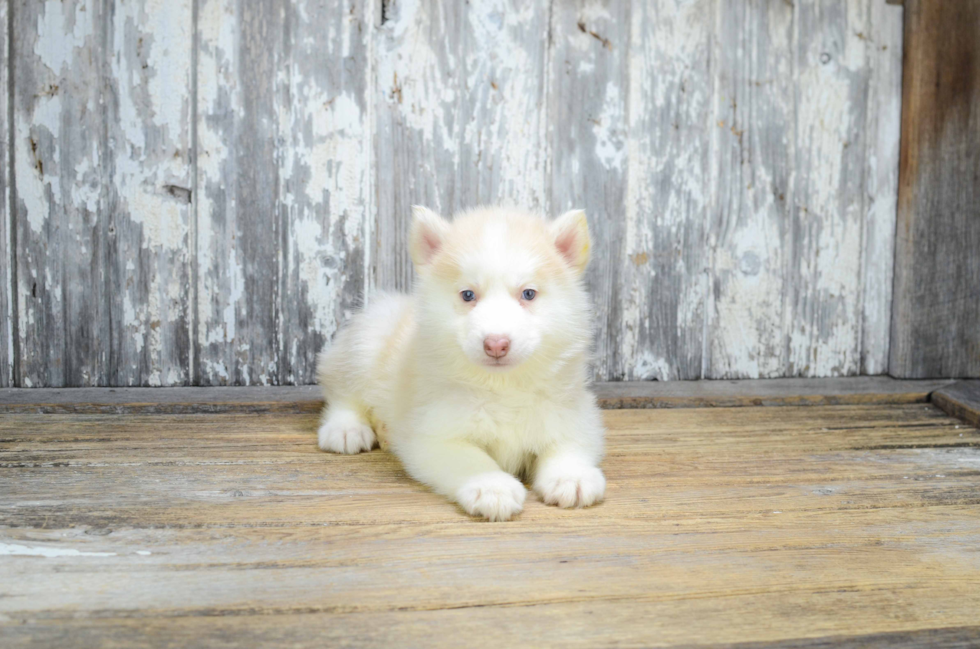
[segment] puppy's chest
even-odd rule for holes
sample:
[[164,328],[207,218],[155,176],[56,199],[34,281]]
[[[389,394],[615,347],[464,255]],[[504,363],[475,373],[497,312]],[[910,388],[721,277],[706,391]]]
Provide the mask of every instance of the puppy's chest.
[[476,404],[472,417],[473,436],[488,450],[497,449],[521,450],[531,452],[535,452],[548,445],[550,435],[547,425],[547,415],[550,404],[530,397],[520,397],[508,399],[492,399]]

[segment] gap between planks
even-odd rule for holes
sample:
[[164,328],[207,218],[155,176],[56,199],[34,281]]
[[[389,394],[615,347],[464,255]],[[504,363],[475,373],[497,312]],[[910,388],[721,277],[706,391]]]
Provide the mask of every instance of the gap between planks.
[[[952,380],[899,380],[881,376],[864,377],[659,382],[651,381],[595,383],[593,388],[600,406],[605,409],[723,407],[882,404],[894,404],[928,402],[932,393],[954,384]],[[314,412],[323,407],[319,386],[278,386],[271,387],[97,388],[0,388],[0,413],[178,414],[252,412]]]

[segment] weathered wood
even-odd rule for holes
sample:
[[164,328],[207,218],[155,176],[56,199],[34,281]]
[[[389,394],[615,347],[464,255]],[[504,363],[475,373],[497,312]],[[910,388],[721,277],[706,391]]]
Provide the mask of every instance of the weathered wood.
[[980,219],[980,63],[980,1],[938,2],[911,0],[905,3],[905,45],[901,149],[894,295],[889,373],[902,377],[980,377]]
[[618,261],[622,266],[622,317],[617,345],[622,365],[613,377],[635,380],[658,379],[688,379],[701,377],[704,336],[705,264],[705,225],[709,211],[709,137],[707,133],[711,106],[712,88],[709,51],[713,36],[712,4],[705,1],[682,3],[667,1],[632,3],[630,17],[628,126],[629,130],[625,238],[625,252]]
[[928,405],[608,411],[607,502],[586,510],[558,511],[531,498],[517,521],[493,525],[474,522],[452,505],[407,479],[394,457],[380,451],[347,458],[315,449],[316,414],[159,416],[11,415],[0,418],[0,633],[4,645],[65,641],[78,646],[158,646],[167,643],[478,646],[733,646],[869,646],[921,642],[971,642],[980,594],[974,542],[980,530],[975,486],[980,433]]
[[280,166],[280,242],[283,270],[280,280],[278,382],[285,384],[314,384],[317,353],[364,300],[373,216],[373,201],[372,82],[371,46],[375,32],[375,1],[332,0],[328,2],[306,0],[282,3],[284,16],[283,59],[277,66],[281,79],[276,97],[282,143]]
[[898,170],[901,109],[903,16],[902,8],[872,1],[869,8],[870,18],[869,32],[865,34],[869,69],[869,85],[867,93],[866,122],[865,184],[866,202],[862,253],[862,289],[861,374],[885,374],[888,369],[895,241],[895,229],[898,189]]
[[575,2],[552,3],[547,107],[548,111],[550,164],[549,183],[552,210],[558,213],[574,208],[584,208],[589,216],[592,243],[591,260],[586,278],[594,309],[595,342],[594,355],[594,374],[602,378],[623,378],[618,348],[622,315],[622,259],[625,241],[626,215],[627,150],[629,82],[630,2],[580,0]]
[[411,203],[425,203],[446,214],[482,203],[512,202],[551,214],[579,205],[591,214],[595,255],[588,277],[596,309],[596,380],[845,375],[883,372],[889,344],[901,9],[870,0],[842,4],[593,0],[559,3],[492,0],[442,4],[355,0],[244,3],[234,0],[164,3],[73,2],[12,4],[11,118],[10,212],[0,231],[1,289],[0,386],[266,384],[313,382],[315,354],[374,288],[409,288],[413,274],[404,245]]
[[748,376],[834,376],[883,371],[888,336],[882,336],[890,295],[881,288],[891,282],[889,236],[895,216],[888,199],[897,152],[895,72],[901,42],[897,28],[901,10],[864,3],[720,3],[716,113],[712,127],[717,145],[718,219],[710,231],[713,285],[705,327],[706,343],[705,376],[716,378]]
[[[932,392],[951,383],[945,380],[901,381],[885,377],[847,377],[832,379],[784,379],[732,381],[615,382],[594,384],[593,388],[600,406],[606,409],[637,408],[667,408],[852,404],[877,404],[926,402]],[[105,414],[235,412],[317,412],[323,406],[321,390],[316,386],[289,387],[230,387],[153,389],[131,388],[107,389],[0,389],[0,413],[28,412],[45,413],[100,413]]]
[[549,209],[545,191],[544,100],[545,53],[548,46],[548,4],[542,0],[528,2],[481,0],[472,2],[436,4],[385,2],[376,43],[376,178],[377,190],[376,255],[372,260],[372,287],[407,290],[414,276],[406,246],[411,204],[423,204],[448,217],[460,210],[486,204],[511,201],[530,209]]
[[[704,376],[709,378],[766,377],[783,376],[787,371],[788,328],[798,324],[788,317],[789,273],[794,257],[790,227],[794,184],[795,124],[794,93],[800,82],[794,71],[794,22],[797,2],[725,3],[718,3],[720,32],[712,52],[716,62],[714,112],[710,125],[716,190],[715,209],[706,237],[711,256],[707,279],[711,284],[704,324],[705,345]],[[809,333],[798,338],[809,345]]]
[[964,420],[971,425],[980,427],[980,381],[959,381],[943,387],[932,393],[930,401],[949,414]]
[[105,109],[108,149],[104,152],[109,192],[103,213],[108,222],[108,245],[107,291],[110,322],[109,363],[103,383],[110,385],[178,385],[190,383],[192,289],[191,285],[192,155],[192,41],[194,30],[190,0],[178,0],[162,4],[143,0],[123,3],[107,3],[108,21],[104,55],[108,58],[107,100]]
[[109,209],[111,185],[105,111],[108,94],[100,80],[110,76],[105,48],[108,24],[105,4],[98,2],[16,2],[13,13],[13,149],[15,188],[12,197],[17,270],[17,332],[18,375],[13,380],[19,386],[105,385],[109,379],[112,327],[108,294],[118,290],[109,284],[111,238]]
[[197,169],[198,307],[196,382],[206,385],[279,383],[280,315],[282,264],[281,248],[282,224],[279,163],[283,145],[278,127],[278,94],[282,84],[283,1],[241,3],[234,0],[201,0],[198,8]]
[[[5,388],[13,385],[14,334],[13,329],[14,300],[15,296],[13,275],[15,264],[14,248],[11,244],[12,230],[10,194],[11,190],[12,133],[8,123],[10,114],[8,102],[4,101],[0,107],[0,140],[3,144],[0,154],[0,388]],[[10,99],[8,38],[9,0],[0,0],[0,88],[5,99]]]
[[456,110],[462,91],[459,85],[459,40],[467,4],[454,2],[425,5],[418,3],[386,2],[383,6],[375,52],[376,77],[375,108],[377,219],[374,235],[376,239],[376,256],[372,258],[372,288],[408,290],[411,286],[413,271],[406,244],[412,204],[424,205],[448,217],[457,205],[455,176],[458,168],[459,126]]

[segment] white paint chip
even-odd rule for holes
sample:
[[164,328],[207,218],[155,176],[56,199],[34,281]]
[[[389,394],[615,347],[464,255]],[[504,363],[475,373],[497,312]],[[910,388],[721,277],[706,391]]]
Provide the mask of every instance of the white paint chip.
[[116,556],[116,553],[110,552],[85,552],[74,549],[65,548],[43,547],[32,547],[16,544],[0,543],[0,555],[17,556],[39,556],[48,558],[69,557],[101,557]]

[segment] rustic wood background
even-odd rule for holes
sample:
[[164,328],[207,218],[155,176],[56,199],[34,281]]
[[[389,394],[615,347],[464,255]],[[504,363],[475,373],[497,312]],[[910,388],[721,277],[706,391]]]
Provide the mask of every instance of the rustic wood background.
[[0,386],[283,384],[313,382],[315,354],[371,290],[408,287],[412,272],[404,246],[410,204],[423,203],[447,214],[475,204],[508,200],[553,214],[577,205],[590,212],[596,248],[589,279],[596,307],[596,376],[600,379],[674,379],[877,374],[888,368],[901,106],[902,8],[877,0],[483,0],[432,2],[420,0],[1,0],[0,86],[9,92],[0,123],[6,155],[1,156]]

